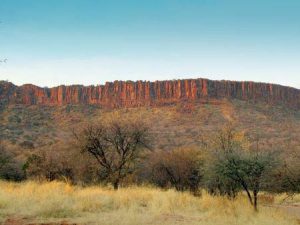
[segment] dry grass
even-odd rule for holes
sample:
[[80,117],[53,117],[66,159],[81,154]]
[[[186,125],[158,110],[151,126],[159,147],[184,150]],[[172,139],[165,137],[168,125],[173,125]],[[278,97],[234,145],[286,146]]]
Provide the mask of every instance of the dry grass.
[[25,217],[32,220],[39,221],[61,221],[61,220],[85,224],[120,224],[125,225],[158,224],[162,225],[167,224],[178,224],[182,225],[186,224],[225,225],[241,224],[246,225],[250,224],[269,225],[290,225],[297,224],[296,220],[285,214],[279,209],[268,207],[261,207],[259,213],[254,213],[244,196],[239,196],[234,202],[222,197],[214,197],[205,193],[200,197],[195,197],[187,193],[180,193],[173,190],[161,190],[156,188],[144,187],[133,187],[125,188],[115,191],[107,187],[81,187],[59,182],[43,183],[30,182],[16,183],[0,182],[0,216],[2,221],[9,217]]

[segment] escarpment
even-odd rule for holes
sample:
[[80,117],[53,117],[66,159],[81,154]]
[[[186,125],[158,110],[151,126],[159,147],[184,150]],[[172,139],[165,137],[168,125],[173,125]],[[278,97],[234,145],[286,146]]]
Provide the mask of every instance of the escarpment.
[[9,82],[0,81],[0,100],[2,104],[46,105],[83,104],[96,104],[105,107],[127,107],[151,105],[160,105],[174,103],[182,101],[206,101],[212,99],[220,99],[225,98],[249,101],[262,101],[272,104],[281,104],[298,109],[300,108],[300,91],[299,89],[273,84],[249,82],[225,81],[217,81],[205,79],[188,79],[184,80],[156,81],[155,82],[145,81],[122,81],[108,82],[104,85],[90,86],[75,85],[67,86],[62,85],[57,87],[49,88],[43,88],[29,84],[17,86]]

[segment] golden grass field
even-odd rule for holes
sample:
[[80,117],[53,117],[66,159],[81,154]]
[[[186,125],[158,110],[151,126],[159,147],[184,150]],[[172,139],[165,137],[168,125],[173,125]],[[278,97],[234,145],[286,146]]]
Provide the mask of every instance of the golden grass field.
[[[70,224],[97,224],[110,225],[114,224],[131,225],[153,224],[165,225],[178,224],[183,225],[187,224],[210,225],[286,225],[300,224],[294,216],[277,207],[261,206],[279,203],[285,196],[283,195],[273,197],[267,197],[260,207],[259,212],[255,213],[247,201],[246,197],[241,194],[237,199],[233,201],[221,196],[212,196],[204,192],[201,197],[196,197],[186,192],[182,193],[171,190],[163,190],[151,187],[135,187],[121,188],[117,192],[108,187],[102,187],[98,186],[88,187],[73,186],[69,184],[61,182],[50,182],[52,183],[28,181],[21,183],[0,182],[0,215],[1,221],[5,224],[40,224],[38,223],[65,224],[60,221],[66,221]],[[8,223],[9,218],[12,222],[12,218],[16,219],[20,219],[25,223]],[[300,202],[300,196],[296,195],[293,200],[295,204]]]

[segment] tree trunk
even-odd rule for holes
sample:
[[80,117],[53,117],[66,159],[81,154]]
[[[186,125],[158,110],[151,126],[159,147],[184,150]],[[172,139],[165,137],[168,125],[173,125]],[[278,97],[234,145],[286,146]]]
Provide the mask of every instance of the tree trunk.
[[258,194],[257,190],[255,190],[253,191],[254,199],[254,209],[257,213],[258,210],[257,205],[257,194]]
[[119,180],[116,180],[113,184],[114,190],[118,190],[119,186]]
[[250,193],[246,185],[242,183],[242,185],[247,194],[249,200],[251,204],[252,205],[253,205],[253,201]]

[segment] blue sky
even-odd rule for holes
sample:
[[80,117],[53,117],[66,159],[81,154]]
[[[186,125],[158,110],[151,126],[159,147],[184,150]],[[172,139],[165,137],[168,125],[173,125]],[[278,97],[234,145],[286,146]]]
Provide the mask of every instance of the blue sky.
[[156,80],[203,77],[213,79],[248,80],[277,83],[300,88],[300,0],[205,0],[102,0],[0,0],[0,59],[8,58],[7,63],[0,63],[0,79],[9,80],[17,84],[31,83],[43,86],[55,86],[61,84],[98,84],[115,80]]

